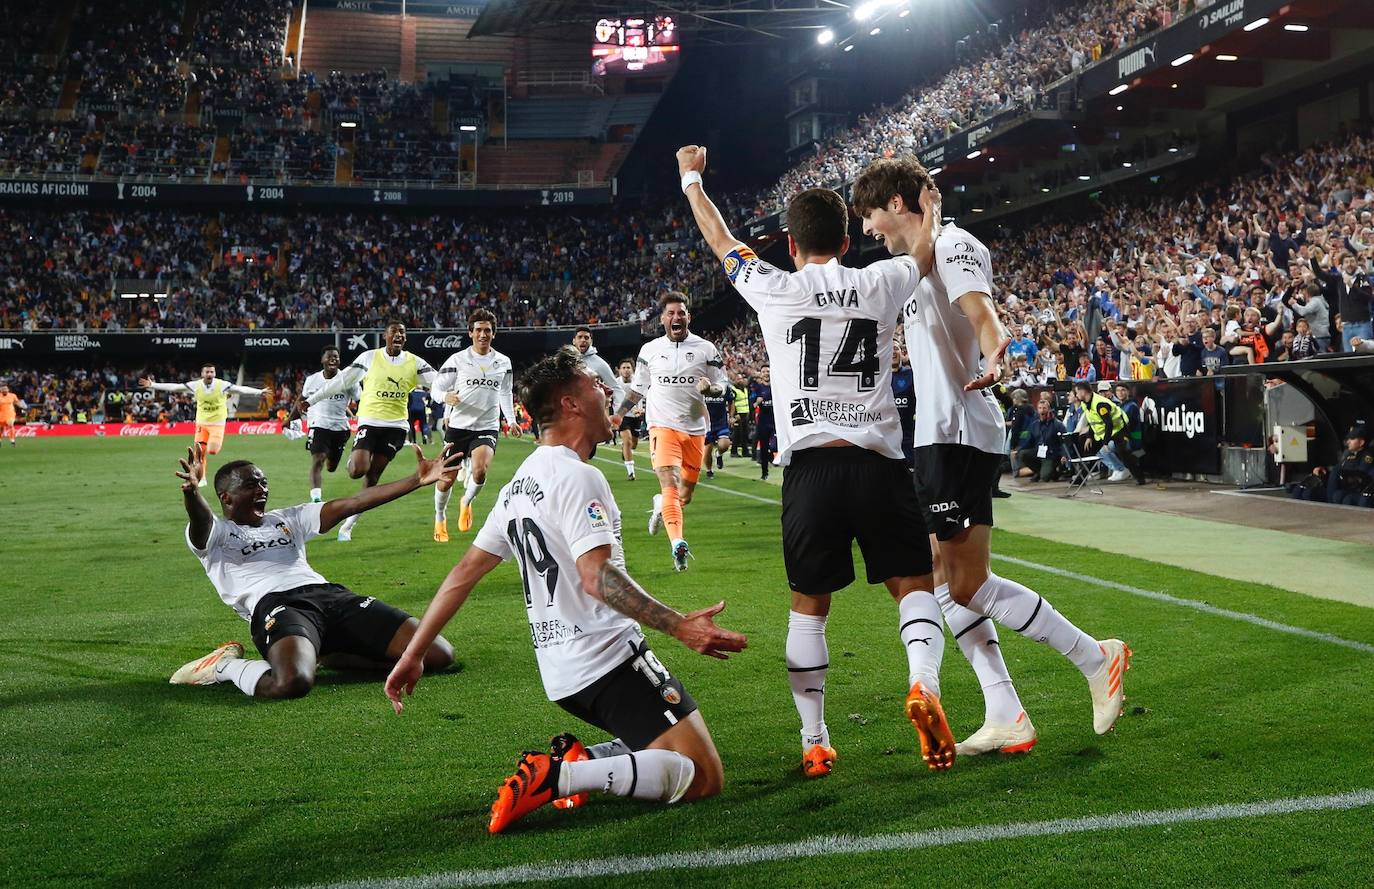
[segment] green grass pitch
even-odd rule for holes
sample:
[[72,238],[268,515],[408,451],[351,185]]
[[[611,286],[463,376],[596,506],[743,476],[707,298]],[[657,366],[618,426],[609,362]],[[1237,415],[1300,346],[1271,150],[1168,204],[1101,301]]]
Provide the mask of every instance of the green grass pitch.
[[[782,666],[787,604],[776,506],[704,487],[686,513],[695,560],[686,574],[672,574],[666,539],[648,537],[643,523],[655,484],[646,464],[629,484],[613,452],[605,469],[623,513],[629,570],[656,595],[684,611],[727,599],[721,624],[750,634],[750,649],[727,662],[710,661],[650,632],[657,654],[697,697],[726,764],[726,790],[717,800],[668,808],[599,796],[577,811],[539,810],[503,837],[485,833],[488,805],[522,749],[539,749],[560,729],[602,740],[542,697],[516,571],[507,564],[490,576],[447,630],[463,669],[424,679],[402,717],[393,716],[377,676],[325,672],[307,699],[279,704],[249,700],[232,687],[170,687],[170,672],[228,638],[248,641],[247,626],[220,602],[184,541],[180,493],[172,471],[184,439],[27,440],[0,455],[0,886],[291,886],[671,852],[710,852],[838,834],[865,836],[1288,798],[1372,788],[1374,655],[1004,564],[1092,634],[1122,636],[1135,649],[1126,713],[1110,736],[1094,736],[1086,684],[1070,664],[1046,648],[1003,631],[1003,650],[1042,741],[1029,757],[962,760],[947,774],[927,773],[902,710],[906,673],[894,606],[883,590],[857,585],[835,596],[827,717],[841,758],[834,775],[816,782],[801,778],[796,718]],[[615,885],[797,886],[1350,885],[1374,872],[1371,810],[1359,809],[1008,840],[623,877]],[[997,531],[996,551],[1374,645],[1374,615],[1368,610]],[[427,489],[364,516],[350,545],[325,537],[309,545],[312,564],[328,578],[418,614],[472,535],[431,543],[432,497]],[[299,442],[231,436],[218,461],[247,456],[265,468],[276,507],[305,500],[307,457]],[[951,640],[943,673],[945,707],[959,737],[981,723],[981,700],[971,672]],[[530,446],[503,440],[477,521]],[[779,493],[739,460],[717,488],[775,499]],[[357,487],[341,473],[326,479],[327,497]],[[411,471],[413,460],[403,453],[389,477]],[[1141,516],[1142,534],[1165,516]]]

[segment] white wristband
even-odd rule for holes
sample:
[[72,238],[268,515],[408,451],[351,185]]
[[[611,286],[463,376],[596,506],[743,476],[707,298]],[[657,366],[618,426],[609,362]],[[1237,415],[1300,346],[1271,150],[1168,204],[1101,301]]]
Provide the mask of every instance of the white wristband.
[[681,188],[684,194],[685,194],[690,186],[694,184],[701,185],[703,181],[701,173],[697,171],[689,171],[681,177]]

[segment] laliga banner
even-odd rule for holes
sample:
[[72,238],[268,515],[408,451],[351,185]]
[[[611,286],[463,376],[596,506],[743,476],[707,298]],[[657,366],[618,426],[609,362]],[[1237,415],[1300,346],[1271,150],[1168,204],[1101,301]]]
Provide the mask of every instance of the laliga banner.
[[1155,404],[1159,424],[1157,437],[1152,441],[1148,435],[1145,443],[1147,459],[1159,469],[1172,473],[1219,474],[1221,470],[1220,435],[1223,396],[1221,387],[1215,378],[1187,378],[1134,384],[1137,399],[1152,398]]
[[[170,423],[88,423],[60,424],[32,423],[16,426],[17,437],[27,438],[69,436],[88,436],[117,438],[194,435],[196,425],[192,422]],[[229,421],[225,424],[226,434],[251,435],[272,435],[281,433],[281,424],[276,421]]]

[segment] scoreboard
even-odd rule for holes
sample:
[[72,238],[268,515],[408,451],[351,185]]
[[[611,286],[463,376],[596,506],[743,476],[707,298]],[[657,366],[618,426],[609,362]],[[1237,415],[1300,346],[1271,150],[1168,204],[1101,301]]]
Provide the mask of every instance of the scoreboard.
[[598,75],[647,72],[654,73],[675,61],[680,50],[677,25],[671,16],[660,15],[652,17],[632,17],[620,19],[601,19],[596,23],[592,53],[594,61],[593,72]]

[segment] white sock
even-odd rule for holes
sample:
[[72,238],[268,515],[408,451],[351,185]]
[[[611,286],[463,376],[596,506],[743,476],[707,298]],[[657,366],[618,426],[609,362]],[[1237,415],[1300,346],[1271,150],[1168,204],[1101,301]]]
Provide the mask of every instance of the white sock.
[[633,477],[635,474],[635,462],[632,460],[628,460],[624,462],[628,477]]
[[658,749],[647,749],[641,751],[583,761],[562,763],[558,781],[559,797],[585,792],[601,792],[643,800],[656,800],[668,803],[677,802],[690,786],[695,774],[695,764],[690,758],[674,751]]
[[312,503],[322,502],[322,489],[318,487],[310,488],[310,497]]
[[662,494],[655,494],[652,501],[654,513],[662,513]]
[[633,751],[619,738],[596,744],[585,748],[589,757],[593,759],[599,759],[631,753]]
[[899,603],[899,635],[908,658],[908,686],[920,681],[927,690],[936,695],[940,694],[939,673],[945,644],[943,624],[941,620],[940,608],[933,595],[922,590],[917,590],[907,594]]
[[359,520],[359,515],[355,514],[346,518],[340,526],[340,530],[351,532]]
[[1002,655],[995,625],[990,618],[981,615],[957,603],[949,594],[947,583],[936,588],[935,594],[946,623],[980,682],[985,704],[985,721],[1005,725],[1013,724],[1024,710],[1010,677]]
[[270,663],[264,660],[233,658],[221,662],[216,668],[216,682],[233,682],[245,695],[254,696],[257,685],[262,676],[271,671]]
[[469,474],[466,482],[464,491],[461,502],[463,506],[468,506],[474,501],[484,486],[484,482],[480,483],[474,481],[473,476]]
[[828,670],[828,647],[825,635],[826,617],[808,615],[791,611],[788,618],[788,631],[785,649],[789,683],[802,726],[801,732],[803,752],[815,745],[830,747],[828,730],[824,720],[824,701],[825,681]]
[[436,486],[434,497],[435,501],[435,521],[446,521],[446,511],[452,492],[451,488],[447,490],[441,490]]
[[1028,638],[1044,643],[1070,659],[1087,678],[1093,676],[1105,662],[1105,657],[1097,641],[1064,618],[1043,597],[1019,583],[991,574],[968,604],[972,610],[989,617]]

